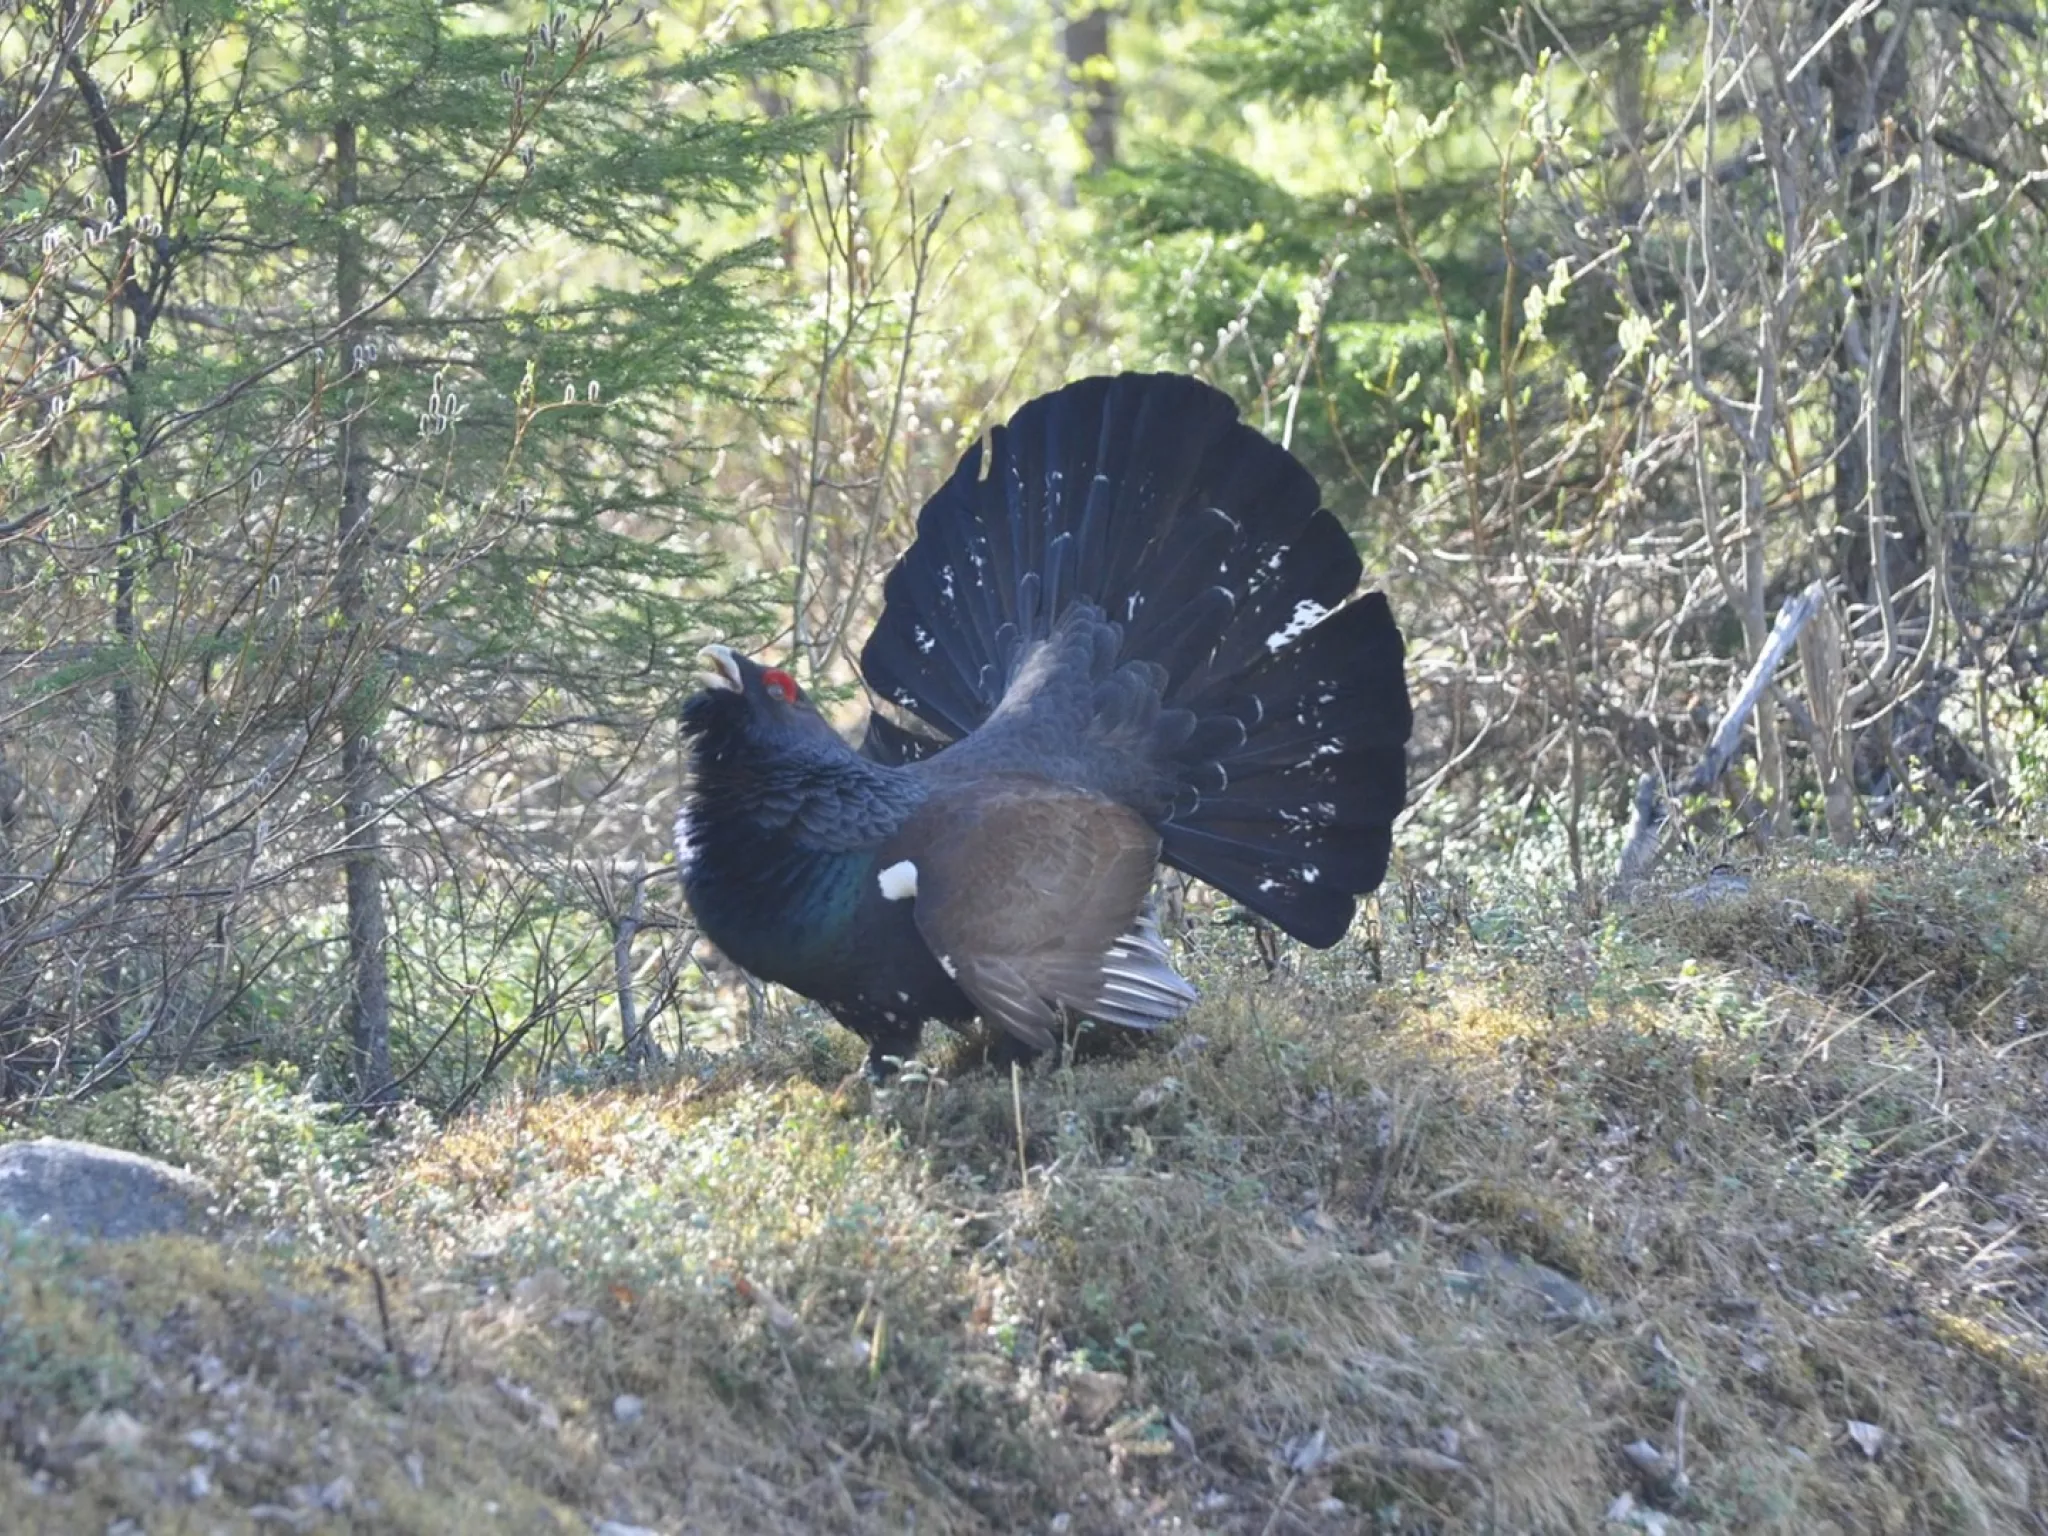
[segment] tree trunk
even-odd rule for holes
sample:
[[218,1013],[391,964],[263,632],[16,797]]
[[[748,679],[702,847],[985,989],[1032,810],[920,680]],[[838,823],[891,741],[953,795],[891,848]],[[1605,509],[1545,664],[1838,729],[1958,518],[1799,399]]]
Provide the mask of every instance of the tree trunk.
[[[1887,608],[1894,593],[1922,573],[1926,559],[1925,537],[1913,498],[1903,443],[1904,331],[1901,297],[1891,285],[1887,252],[1909,191],[1905,177],[1878,189],[1895,159],[1912,147],[1900,125],[1907,106],[1911,3],[1885,10],[1883,30],[1876,10],[1844,29],[1831,45],[1825,72],[1836,162],[1846,182],[1843,197],[1852,254],[1861,258],[1836,342],[1833,399],[1837,452],[1834,492],[1839,568],[1851,601]],[[1857,0],[1825,0],[1823,25]]]
[[36,1085],[39,1063],[32,1060],[35,970],[25,947],[10,941],[10,931],[27,905],[31,882],[25,870],[17,869],[13,849],[15,824],[23,794],[22,780],[0,755],[0,1101],[9,1101],[28,1095]]
[[[140,465],[131,456],[122,469],[117,484],[112,627],[119,662],[112,675],[113,740],[108,793],[109,885],[113,898],[107,928],[109,939],[99,975],[98,1033],[104,1053],[117,1051],[124,1036],[128,936],[121,931],[128,891],[140,859],[137,777],[142,720],[136,691],[138,532],[145,491]],[[164,294],[161,285],[144,285],[138,275],[139,244],[131,227],[128,173],[132,146],[115,124],[105,96],[80,55],[71,52],[65,64],[87,111],[114,220],[122,226],[115,302],[108,309],[109,348],[120,353],[124,316],[128,335],[135,344],[123,369],[124,392],[120,408],[132,455],[142,439],[145,423],[142,381],[149,362],[145,348]]]
[[1068,15],[1063,26],[1063,47],[1068,65],[1067,84],[1070,101],[1078,105],[1083,112],[1082,135],[1089,154],[1091,170],[1099,171],[1116,164],[1121,100],[1110,52],[1110,9],[1096,5]]
[[642,865],[635,865],[628,874],[630,897],[625,912],[613,911],[614,961],[624,1056],[633,1067],[643,1070],[659,1061],[659,1051],[646,1024],[639,1015],[633,988],[633,941],[643,919],[647,869]]
[[[136,693],[138,627],[136,613],[138,511],[143,495],[140,467],[131,460],[120,473],[117,494],[117,527],[112,624],[119,660],[112,682],[113,740],[109,804],[110,884],[114,896],[108,926],[110,941],[100,975],[99,1035],[102,1051],[110,1054],[121,1047],[127,984],[126,950],[131,937],[123,933],[123,914],[135,869],[140,862],[136,781],[140,743],[140,713]],[[137,442],[142,429],[141,374],[146,361],[139,352],[130,363],[123,416]]]
[[[1752,663],[1767,653],[1770,635],[1764,534],[1765,505],[1760,478],[1752,465],[1746,472],[1745,528],[1742,546],[1745,598],[1744,622]],[[1784,751],[1774,696],[1766,694],[1766,704],[1755,711],[1758,753],[1758,797],[1765,806],[1765,815],[1753,829],[1760,839],[1781,837],[1791,831],[1791,809],[1788,798]]]
[[384,905],[375,731],[377,708],[367,570],[372,547],[370,468],[361,436],[367,405],[365,342],[368,328],[358,319],[366,288],[362,238],[351,215],[359,200],[357,123],[345,117],[335,124],[336,183],[335,208],[340,217],[336,285],[341,354],[357,384],[345,400],[339,428],[341,487],[337,545],[337,600],[347,642],[343,685],[348,691],[338,715],[341,732],[341,801],[347,916],[347,1020],[358,1099],[367,1105],[387,1101],[392,1089],[387,923]]
[[1853,847],[1856,838],[1854,793],[1851,775],[1852,749],[1847,730],[1847,691],[1843,676],[1845,639],[1832,596],[1822,596],[1814,620],[1799,636],[1799,650],[1805,682],[1810,719],[1806,723],[1809,743],[1823,795],[1825,817],[1831,841],[1840,848]]
[[1642,33],[1630,27],[1618,35],[1612,70],[1612,107],[1622,151],[1611,193],[1625,220],[1632,222],[1643,216],[1646,188],[1642,148],[1648,125],[1646,94],[1647,63]]

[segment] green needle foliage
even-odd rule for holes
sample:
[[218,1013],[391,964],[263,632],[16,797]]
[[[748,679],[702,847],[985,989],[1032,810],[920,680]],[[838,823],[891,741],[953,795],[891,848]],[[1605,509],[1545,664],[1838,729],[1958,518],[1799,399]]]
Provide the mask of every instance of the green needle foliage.
[[[158,1059],[187,1063],[255,1050],[348,1065],[354,1092],[378,1097],[470,1028],[477,975],[422,946],[447,892],[492,870],[516,892],[480,946],[501,963],[581,975],[528,931],[579,903],[569,857],[590,836],[623,854],[642,829],[605,826],[594,790],[660,771],[667,719],[701,640],[758,616],[758,593],[711,580],[717,533],[691,423],[705,402],[747,396],[755,352],[772,332],[771,247],[730,233],[731,214],[765,200],[832,125],[828,116],[761,109],[750,92],[825,64],[844,44],[835,30],[684,35],[606,3],[556,11],[452,8],[422,0],[236,5],[179,2],[93,14],[66,36],[20,21],[25,79],[57,82],[40,114],[21,104],[30,152],[8,162],[3,301],[11,360],[0,430],[7,666],[0,693],[15,774],[41,774],[37,737],[71,737],[73,768],[15,806],[0,870],[25,881],[0,932],[0,1047],[15,1091],[47,1092]],[[486,813],[511,781],[544,789],[514,817]]]
[[1452,834],[1427,855],[1453,868],[1483,847],[1562,833],[1574,885],[1593,895],[1603,832],[1624,818],[1638,779],[1682,780],[1790,598],[1819,581],[1827,611],[1799,646],[1806,700],[1794,714],[1759,713],[1755,775],[1731,793],[1736,823],[1769,837],[1806,825],[1853,842],[1855,795],[1997,794],[1990,747],[1960,749],[1959,729],[1993,742],[2001,704],[2035,692],[2003,638],[2039,627],[2039,498],[2014,492],[2040,475],[2028,421],[2038,415],[2044,195],[2042,76],[2034,12],[1744,1],[1713,15],[1593,5],[1502,7],[1485,0],[1390,6],[1375,0],[1212,0],[1179,13],[1215,99],[1167,120],[1096,188],[1151,351],[1226,387],[1309,463],[1406,610],[1431,616],[1411,664],[1445,737],[1422,755],[1458,771],[1419,819]]

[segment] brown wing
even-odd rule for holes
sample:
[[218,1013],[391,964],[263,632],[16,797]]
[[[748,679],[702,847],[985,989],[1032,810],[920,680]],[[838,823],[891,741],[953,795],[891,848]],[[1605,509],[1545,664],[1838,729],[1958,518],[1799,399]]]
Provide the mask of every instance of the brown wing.
[[988,781],[933,797],[903,829],[901,852],[915,863],[915,921],[926,942],[985,1016],[1038,1050],[1056,1042],[1060,1005],[1108,1022],[1147,1027],[1180,1015],[1194,999],[1193,990],[1175,972],[1144,910],[1156,866],[1160,839],[1140,817],[1115,801],[1022,777]]

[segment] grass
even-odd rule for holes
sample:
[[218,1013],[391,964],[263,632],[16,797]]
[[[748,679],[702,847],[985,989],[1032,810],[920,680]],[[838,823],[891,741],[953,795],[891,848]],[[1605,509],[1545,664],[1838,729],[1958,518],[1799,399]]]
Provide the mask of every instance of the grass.
[[1289,959],[1269,978],[1234,930],[1204,929],[1191,948],[1207,999],[1177,1034],[1148,1048],[1012,1081],[965,1062],[878,1096],[838,1086],[853,1058],[800,1018],[756,1046],[639,1089],[511,1100],[369,1147],[272,1083],[185,1084],[101,1101],[75,1126],[178,1155],[233,1185],[252,1237],[233,1247],[166,1241],[80,1254],[17,1238],[0,1273],[0,1526],[10,1530],[591,1530],[600,1519],[659,1530],[969,1530],[1999,1532],[2048,1529],[2048,1268],[2044,1268],[2048,853],[2013,843],[1874,862],[1787,851],[1731,899],[1702,904],[1673,888],[1593,921],[1534,902],[1390,892],[1384,943]]

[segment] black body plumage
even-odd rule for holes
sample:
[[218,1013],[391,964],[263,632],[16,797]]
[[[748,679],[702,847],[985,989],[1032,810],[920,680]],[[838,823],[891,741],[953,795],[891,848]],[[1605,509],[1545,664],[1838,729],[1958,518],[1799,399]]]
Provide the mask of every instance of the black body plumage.
[[870,1043],[873,1070],[914,1052],[923,1022],[985,1016],[1032,1049],[1052,1043],[1062,1012],[1143,1028],[1176,1016],[1193,1000],[1149,920],[1146,898],[1159,861],[1209,882],[1305,943],[1330,946],[1386,873],[1411,724],[1402,639],[1381,594],[1354,595],[1363,572],[1353,546],[1297,460],[1239,420],[1228,397],[1185,377],[1131,375],[1086,380],[1030,403],[968,455],[920,515],[916,540],[885,581],[885,609],[861,656],[869,688],[917,720],[911,730],[876,712],[859,753],[836,737],[786,677],[715,648],[713,684],[684,707],[693,781],[678,833],[686,893],[703,932],[739,965],[819,1001]]

